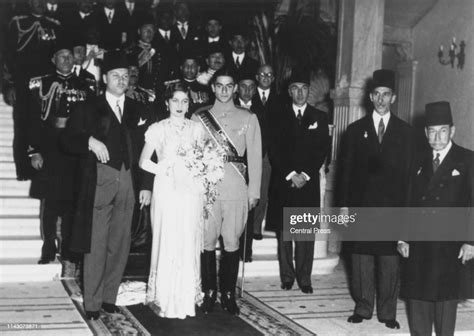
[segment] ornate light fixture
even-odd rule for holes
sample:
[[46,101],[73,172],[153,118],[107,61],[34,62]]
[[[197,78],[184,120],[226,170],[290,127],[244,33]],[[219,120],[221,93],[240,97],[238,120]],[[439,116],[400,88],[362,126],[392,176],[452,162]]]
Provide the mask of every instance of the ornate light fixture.
[[453,37],[448,53],[448,58],[444,58],[444,46],[440,45],[438,53],[438,59],[441,65],[446,65],[450,64],[453,69],[457,58],[457,69],[463,69],[465,60],[465,49],[466,45],[465,41],[461,41],[459,48],[459,53],[458,50],[458,46],[456,43],[456,39],[457,38]]

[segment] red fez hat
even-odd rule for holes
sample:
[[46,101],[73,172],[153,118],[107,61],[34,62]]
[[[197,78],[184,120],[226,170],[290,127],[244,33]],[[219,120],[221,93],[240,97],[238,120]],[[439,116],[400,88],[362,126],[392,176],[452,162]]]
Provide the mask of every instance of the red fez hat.
[[392,89],[394,92],[395,88],[395,75],[394,71],[386,69],[380,69],[373,72],[373,80],[372,84],[374,89],[378,87],[386,87]]
[[440,102],[435,102],[427,104],[426,103],[425,110],[426,126],[448,125],[453,126],[453,121],[449,102],[445,101],[438,101]]

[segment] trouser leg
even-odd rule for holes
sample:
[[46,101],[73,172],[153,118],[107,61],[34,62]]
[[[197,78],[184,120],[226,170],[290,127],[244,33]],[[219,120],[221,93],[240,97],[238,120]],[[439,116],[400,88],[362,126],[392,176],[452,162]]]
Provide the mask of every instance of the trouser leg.
[[377,274],[377,316],[379,320],[396,320],[396,311],[399,288],[399,280],[400,276],[399,267],[399,256],[376,256]]
[[251,210],[248,215],[246,226],[246,228],[240,237],[239,242],[239,255],[242,260],[244,256],[244,248],[245,250],[245,262],[252,261],[253,232],[254,230],[253,226],[254,224],[254,210]]
[[277,241],[278,257],[280,277],[282,283],[289,283],[293,284],[295,279],[296,274],[293,262],[293,241],[283,241],[283,231],[278,231],[277,234]]
[[127,170],[122,166],[119,177],[118,191],[115,197],[110,221],[107,256],[106,257],[104,280],[103,302],[108,303],[115,303],[119,288],[129,255],[131,239],[131,225],[135,198],[130,170]]
[[410,332],[411,336],[432,336],[432,329],[434,318],[434,302],[409,299],[407,301],[407,314]]
[[449,301],[434,302],[434,319],[435,331],[437,336],[450,336],[454,335],[456,320],[457,312],[457,308],[458,300],[447,300]]
[[43,244],[41,254],[41,259],[54,260],[56,252],[56,225],[58,218],[60,214],[60,208],[59,201],[46,199],[42,199],[41,233],[43,240]]
[[307,286],[311,286],[311,277],[314,255],[314,241],[296,241],[295,244],[295,263],[296,269],[295,269],[297,281],[299,287]]
[[373,313],[374,306],[375,290],[374,256],[370,255],[356,254],[352,254],[352,273],[351,278],[352,296],[356,303],[354,313],[366,318],[371,318]]

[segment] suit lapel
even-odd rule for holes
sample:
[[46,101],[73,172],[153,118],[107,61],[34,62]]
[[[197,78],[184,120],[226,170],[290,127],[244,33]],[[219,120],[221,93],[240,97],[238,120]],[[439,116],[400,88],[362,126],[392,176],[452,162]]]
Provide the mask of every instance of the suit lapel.
[[[455,162],[456,151],[455,146],[453,143],[451,148],[445,157],[436,171],[432,176],[430,180],[429,187],[430,189],[434,187],[439,183],[440,179],[452,170]],[[431,172],[432,170],[432,161],[433,159],[431,154],[430,162],[431,168]]]

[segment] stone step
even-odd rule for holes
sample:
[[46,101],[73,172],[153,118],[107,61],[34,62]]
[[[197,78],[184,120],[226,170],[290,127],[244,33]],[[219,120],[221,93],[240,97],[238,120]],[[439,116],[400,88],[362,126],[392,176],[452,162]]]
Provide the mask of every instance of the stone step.
[[13,157],[13,149],[11,145],[4,146],[0,145],[0,153],[3,154],[8,154],[12,159]]
[[[11,147],[13,143],[13,139],[8,139],[0,138],[0,146],[9,146]],[[1,123],[1,119],[0,121]]]
[[29,195],[29,191],[31,182],[29,181],[18,181],[12,178],[3,178],[3,175],[0,175],[0,197],[7,196],[22,196],[26,197]]
[[0,283],[11,282],[31,282],[48,281],[59,278],[61,274],[61,265],[58,261],[44,265],[37,265],[38,258],[9,259],[1,257],[0,260]]
[[16,178],[16,170],[14,162],[11,160],[7,161],[0,161],[0,176],[4,178]]
[[13,141],[13,129],[12,127],[8,127],[6,128],[1,126],[1,123],[0,125],[0,139],[4,140]]
[[40,221],[39,216],[30,216],[28,217],[0,217],[0,239],[10,239],[16,237],[35,237],[40,240]]
[[[43,242],[39,237],[13,237],[17,239],[7,239],[1,240],[0,252],[0,256],[3,258],[12,260],[27,259],[34,259],[38,260],[41,255],[41,250]],[[19,238],[26,238],[24,239],[18,239]]]
[[13,161],[13,156],[12,152],[0,152],[0,161]]
[[0,112],[0,121],[1,125],[8,126],[10,126],[13,130],[13,119],[11,113],[6,113]]
[[0,216],[23,216],[38,215],[40,208],[40,202],[39,200],[23,197],[5,197],[0,199]]

